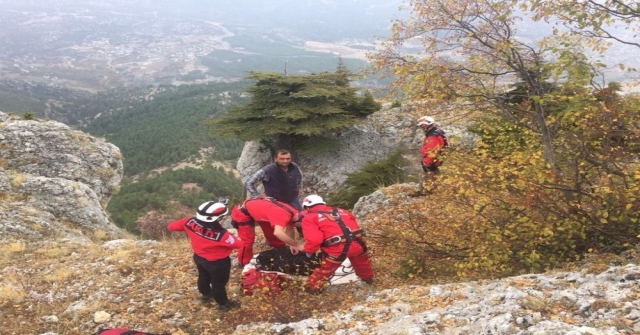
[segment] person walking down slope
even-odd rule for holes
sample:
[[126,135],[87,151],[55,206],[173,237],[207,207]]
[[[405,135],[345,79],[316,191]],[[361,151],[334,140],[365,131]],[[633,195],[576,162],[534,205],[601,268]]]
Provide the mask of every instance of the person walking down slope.
[[422,116],[417,121],[417,125],[424,131],[425,137],[420,152],[422,158],[421,163],[424,173],[417,192],[410,195],[415,196],[421,196],[431,192],[433,188],[434,177],[439,174],[439,168],[442,164],[442,160],[439,159],[442,152],[448,146],[446,135],[442,129],[438,128],[433,117],[427,116]]
[[200,302],[208,303],[213,299],[218,305],[218,310],[224,312],[240,306],[238,302],[229,300],[225,287],[229,280],[231,266],[230,255],[233,250],[241,247],[241,241],[221,226],[220,221],[229,211],[224,203],[210,201],[202,204],[198,207],[195,217],[187,217],[169,223],[167,227],[169,231],[184,231],[187,235],[194,253],[193,258],[198,271],[197,288],[201,295]]
[[373,283],[374,274],[367,253],[367,247],[363,238],[364,234],[352,213],[344,209],[327,206],[322,197],[315,195],[309,195],[302,200],[302,206],[307,210],[302,221],[302,227],[305,238],[303,249],[308,256],[322,249],[321,265],[313,271],[307,280],[305,290],[311,293],[319,293],[331,277],[341,265],[345,259],[349,259],[357,276],[368,284]]
[[271,198],[259,199],[249,199],[233,207],[231,211],[231,223],[233,227],[237,229],[242,245],[237,254],[239,266],[243,266],[249,263],[253,256],[253,245],[255,241],[255,223],[257,222],[261,229],[270,247],[279,248],[289,245],[291,252],[295,254],[302,250],[302,244],[295,239],[294,224],[300,220],[301,216],[299,212],[288,204],[283,203]]

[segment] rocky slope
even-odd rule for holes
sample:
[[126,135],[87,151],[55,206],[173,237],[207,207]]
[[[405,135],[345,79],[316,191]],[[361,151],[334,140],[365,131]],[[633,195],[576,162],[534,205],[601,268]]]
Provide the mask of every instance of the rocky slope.
[[[346,179],[346,173],[356,172],[366,163],[384,158],[397,148],[404,148],[410,153],[407,158],[415,162],[412,167],[414,173],[421,171],[419,163],[419,149],[424,137],[423,133],[415,124],[415,120],[421,115],[434,115],[438,124],[444,129],[450,138],[451,145],[460,145],[468,143],[472,137],[466,130],[463,122],[455,122],[450,116],[449,110],[460,107],[452,106],[426,106],[422,105],[397,108],[386,107],[379,111],[368,116],[358,124],[340,133],[336,134],[342,145],[334,151],[311,157],[302,155],[298,162],[304,174],[304,194],[316,193],[325,195],[340,187]],[[238,170],[243,180],[258,169],[272,161],[268,150],[256,143],[250,142],[245,145],[237,166]]]
[[[184,240],[156,241],[115,240],[99,245],[60,243],[43,248],[2,246],[0,257],[0,331],[3,335],[88,335],[101,328],[122,327],[157,333],[168,332],[173,335],[342,334],[398,334],[411,335],[436,334],[603,335],[640,333],[640,265],[616,265],[597,262],[586,263],[570,271],[525,275],[495,280],[435,284],[414,280],[404,282],[390,281],[384,273],[379,272],[373,286],[355,284],[330,288],[323,295],[308,295],[294,285],[276,296],[244,296],[239,293],[240,270],[233,269],[228,291],[243,306],[227,313],[197,303],[195,285],[196,276],[188,243]],[[374,268],[379,270],[385,261],[374,257]],[[636,256],[614,262],[638,261]]]
[[[73,130],[61,123],[21,120],[0,112],[0,315],[0,334],[81,335],[91,334],[101,328],[122,327],[157,333],[169,332],[173,335],[252,334],[556,334],[640,334],[640,271],[638,251],[609,261],[595,258],[572,269],[493,280],[452,283],[435,283],[426,278],[401,280],[389,271],[389,259],[380,255],[375,239],[369,239],[377,281],[372,286],[357,284],[329,288],[321,295],[309,295],[292,285],[277,296],[244,296],[239,293],[240,270],[233,268],[228,291],[243,306],[226,314],[197,303],[196,278],[189,245],[185,239],[170,239],[164,242],[115,239],[123,233],[111,224],[103,208],[122,177],[122,164],[119,151],[112,145]],[[305,193],[328,191],[344,182],[344,172],[352,172],[369,160],[383,157],[397,146],[418,147],[422,136],[412,124],[418,109],[384,109],[368,117],[363,123],[340,135],[345,144],[340,150],[318,157],[300,157],[307,180]],[[415,185],[394,185],[360,199],[353,210],[363,225],[382,213],[380,209],[399,201],[425,201],[416,198],[408,199],[404,190]],[[249,143],[238,166],[245,176],[269,160],[256,145]],[[444,128],[462,143],[466,137],[462,131],[445,123]],[[90,242],[96,238],[110,241],[99,244]]]
[[579,271],[527,275],[486,282],[468,282],[426,286],[410,286],[384,290],[367,296],[364,303],[315,318],[284,324],[266,324],[238,326],[234,334],[377,334],[381,335],[394,334],[418,335],[429,334],[459,334],[588,335],[640,334],[640,266],[630,264],[626,266],[601,267],[589,265]]
[[122,232],[110,222],[107,214],[104,210],[111,194],[116,191],[123,175],[122,157],[118,148],[111,144],[78,131],[58,122],[35,120],[25,120],[0,112],[0,238],[16,237],[32,239],[72,238],[85,239],[97,234],[104,238],[122,236]]

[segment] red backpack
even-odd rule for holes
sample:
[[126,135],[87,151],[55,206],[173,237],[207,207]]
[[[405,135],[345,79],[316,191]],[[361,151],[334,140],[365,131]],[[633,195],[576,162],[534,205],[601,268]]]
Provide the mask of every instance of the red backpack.
[[242,282],[241,286],[243,293],[250,296],[257,290],[263,291],[268,295],[273,295],[281,292],[283,284],[290,279],[285,275],[274,272],[265,272],[254,268],[242,273]]

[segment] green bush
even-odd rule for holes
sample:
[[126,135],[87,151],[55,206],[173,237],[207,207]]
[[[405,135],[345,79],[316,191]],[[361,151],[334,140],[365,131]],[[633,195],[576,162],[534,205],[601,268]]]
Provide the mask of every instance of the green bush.
[[404,182],[405,178],[404,171],[401,169],[409,163],[403,156],[403,150],[397,149],[384,159],[379,161],[371,161],[366,164],[357,172],[347,174],[347,178],[345,182],[345,188],[331,196],[329,202],[338,206],[349,208],[353,207],[360,197],[370,194],[382,187]]
[[29,111],[25,111],[21,114],[21,118],[24,120],[34,120],[36,115],[35,114],[35,113]]

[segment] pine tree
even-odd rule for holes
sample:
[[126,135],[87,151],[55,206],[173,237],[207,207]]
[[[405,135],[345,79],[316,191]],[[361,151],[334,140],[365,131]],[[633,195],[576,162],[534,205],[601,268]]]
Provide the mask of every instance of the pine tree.
[[324,152],[335,148],[340,143],[331,135],[352,126],[360,116],[370,113],[371,103],[364,104],[356,94],[356,89],[349,86],[348,80],[350,73],[345,68],[341,70],[339,64],[339,69],[334,73],[327,72],[301,76],[286,76],[270,72],[250,72],[247,78],[256,83],[247,90],[252,96],[251,100],[247,105],[230,109],[227,115],[210,122],[217,136],[226,136],[238,138],[245,141],[254,141],[261,142],[270,146],[308,154]]

